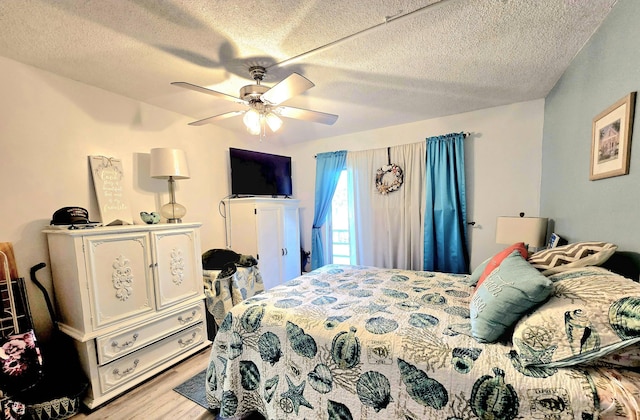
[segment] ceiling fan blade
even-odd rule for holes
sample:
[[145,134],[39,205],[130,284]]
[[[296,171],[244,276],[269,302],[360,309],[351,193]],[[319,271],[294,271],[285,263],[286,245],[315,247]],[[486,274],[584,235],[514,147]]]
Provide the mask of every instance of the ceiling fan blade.
[[262,94],[260,99],[273,105],[277,105],[315,86],[311,81],[297,73],[293,73],[271,88],[266,93]]
[[198,126],[229,118],[244,114],[247,111],[231,111],[233,112],[229,112],[210,117],[189,123],[188,125],[194,126]]
[[338,118],[338,115],[309,110],[298,108],[288,107],[282,106],[277,108],[276,109],[276,113],[281,116],[291,118],[320,123],[330,125],[334,124]]
[[223,99],[237,103],[245,104],[246,102],[239,98],[216,91],[206,88],[189,83],[185,82],[171,82],[171,84],[180,87],[184,88],[198,92],[203,93],[217,97]]

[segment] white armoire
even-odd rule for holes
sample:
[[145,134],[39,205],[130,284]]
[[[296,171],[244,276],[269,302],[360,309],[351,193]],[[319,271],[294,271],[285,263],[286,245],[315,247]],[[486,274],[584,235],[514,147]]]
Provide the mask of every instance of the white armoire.
[[266,290],[283,283],[301,274],[299,212],[299,200],[271,198],[251,197],[253,198],[235,198],[227,201],[226,214],[230,248],[238,253],[253,255],[258,261],[258,265]]
[[51,228],[46,230],[60,330],[73,339],[83,370],[89,381],[90,387],[83,401],[88,408],[94,408],[209,345],[206,330],[199,223],[112,226],[73,230]]

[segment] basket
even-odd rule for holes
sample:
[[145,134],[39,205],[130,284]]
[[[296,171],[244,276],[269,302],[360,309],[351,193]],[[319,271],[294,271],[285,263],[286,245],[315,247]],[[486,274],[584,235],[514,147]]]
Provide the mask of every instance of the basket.
[[[86,381],[78,380],[71,381],[72,385],[66,385],[60,384],[60,378],[53,378],[50,376],[45,378],[43,387],[46,387],[46,382],[51,382],[50,386],[55,386],[54,381],[57,381],[59,392],[62,396],[57,398],[47,399],[43,396],[36,393],[32,395],[21,395],[20,397],[25,405],[26,410],[24,418],[28,418],[38,420],[56,420],[67,419],[76,415],[80,411],[81,405],[81,399],[88,386]],[[68,378],[63,378],[66,383]],[[32,402],[29,401],[33,398]]]

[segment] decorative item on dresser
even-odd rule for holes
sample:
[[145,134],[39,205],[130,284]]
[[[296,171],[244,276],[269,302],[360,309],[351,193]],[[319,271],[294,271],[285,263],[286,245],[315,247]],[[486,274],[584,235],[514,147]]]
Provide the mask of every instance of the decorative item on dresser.
[[200,223],[186,223],[178,225],[163,224],[103,227],[77,230],[45,230],[48,241],[54,287],[60,321],[59,329],[73,339],[83,369],[90,382],[90,388],[83,402],[88,408],[94,408],[209,345],[206,335],[206,328],[199,231]]
[[[124,169],[121,160],[114,157],[98,156],[89,156],[89,161],[96,198],[98,205],[101,220],[103,225],[126,225],[133,224],[132,214],[130,208],[126,185]],[[82,212],[76,210],[74,216],[83,216]],[[87,216],[86,209],[84,216]]]
[[182,223],[182,218],[186,213],[186,208],[175,201],[175,179],[189,179],[190,177],[188,165],[185,152],[179,149],[163,148],[155,148],[151,150],[151,158],[150,173],[153,178],[168,179],[170,202],[162,206],[160,212],[163,217],[166,218],[168,223]]
[[226,202],[226,220],[230,233],[230,246],[238,252],[256,257],[264,285],[265,291],[300,275],[300,262],[299,208],[299,200],[266,198],[235,198]]

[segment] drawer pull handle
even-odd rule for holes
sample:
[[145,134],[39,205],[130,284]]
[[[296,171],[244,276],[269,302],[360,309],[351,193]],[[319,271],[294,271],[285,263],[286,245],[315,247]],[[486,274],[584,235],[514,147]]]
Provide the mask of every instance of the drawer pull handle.
[[125,342],[121,345],[119,345],[117,341],[113,341],[111,345],[114,349],[121,350],[125,349],[133,345],[136,341],[140,334],[136,333],[132,335],[132,340],[127,341]]
[[113,369],[113,374],[118,377],[121,378],[130,374],[135,370],[139,362],[139,359],[135,359],[132,366],[128,368],[121,372],[118,368]]
[[196,314],[196,310],[193,310],[190,317],[184,318],[183,319],[182,315],[178,317],[178,320],[181,324],[185,324],[190,322],[194,319]]
[[194,332],[193,331],[192,336],[190,339],[184,340],[182,338],[178,340],[178,344],[182,347],[186,347],[192,344],[194,341],[196,337],[196,333]]

